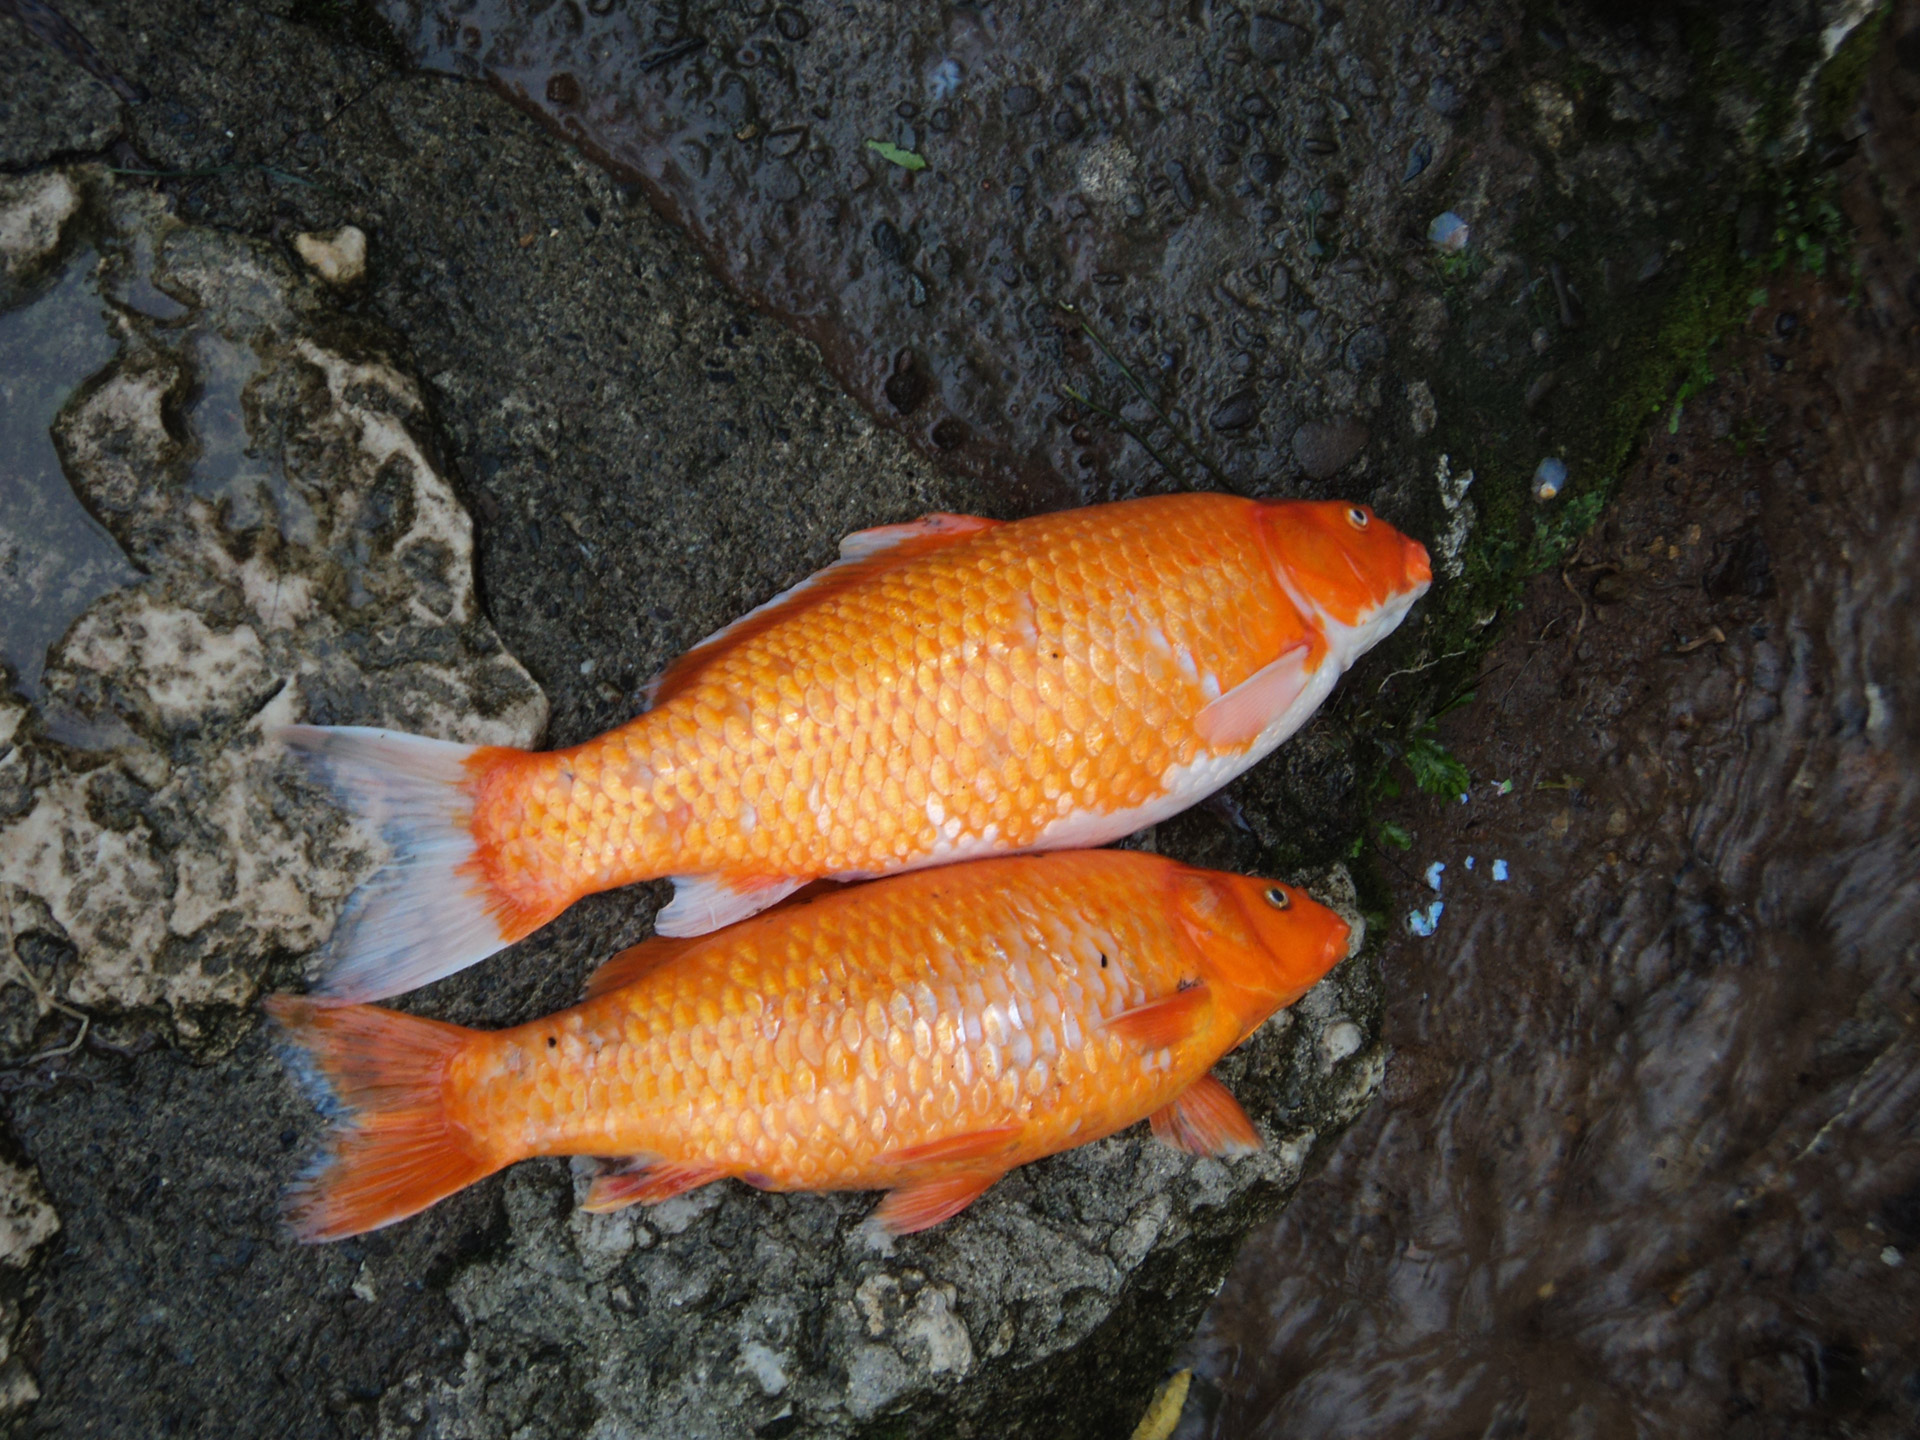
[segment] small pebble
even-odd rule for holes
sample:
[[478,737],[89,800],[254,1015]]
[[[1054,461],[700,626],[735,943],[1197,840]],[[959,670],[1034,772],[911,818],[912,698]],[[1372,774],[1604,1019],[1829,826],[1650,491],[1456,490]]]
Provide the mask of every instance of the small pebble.
[[1902,1264],[1904,1258],[1900,1250],[1889,1244],[1881,1249],[1880,1256],[1881,1262],[1889,1267],[1897,1267]]
[[1408,917],[1408,928],[1416,936],[1429,937],[1434,934],[1438,921],[1445,909],[1444,902],[1436,900],[1423,909],[1411,912]]
[[1553,500],[1565,487],[1569,475],[1564,461],[1556,457],[1547,457],[1539,462],[1533,475],[1534,495],[1537,500],[1543,502]]
[[1508,878],[1508,866],[1505,859],[1495,859],[1492,864],[1492,878],[1497,882],[1505,882]]
[[1359,1027],[1350,1020],[1342,1019],[1330,1025],[1324,1033],[1320,1042],[1320,1050],[1326,1066],[1330,1068],[1358,1051],[1364,1043],[1364,1037]]
[[1446,211],[1437,216],[1430,224],[1428,238],[1437,248],[1450,253],[1459,252],[1467,246],[1469,239],[1469,226],[1456,212]]
[[295,238],[294,246],[303,261],[327,284],[344,288],[357,283],[365,273],[367,247],[365,233],[355,226],[347,225],[327,233],[303,233]]

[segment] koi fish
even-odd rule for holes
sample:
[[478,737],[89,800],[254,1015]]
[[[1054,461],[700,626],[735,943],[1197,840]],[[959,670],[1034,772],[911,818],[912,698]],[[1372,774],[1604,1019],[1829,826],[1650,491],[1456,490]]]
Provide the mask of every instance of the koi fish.
[[815,879],[852,880],[994,854],[1099,846],[1183,810],[1253,765],[1306,723],[1351,663],[1394,628],[1431,581],[1427,552],[1358,505],[1187,494],[1090,507],[1008,523],[944,513],[848,536],[835,563],[695,647],[654,682],[647,712],[593,741],[548,753],[464,746],[363,728],[288,727],[285,741],[312,758],[352,808],[383,823],[396,859],[355,892],[328,946],[318,993],[346,1002],[383,998],[449,975],[539,928],[584,894],[669,875],[676,894],[655,921],[660,935],[697,936],[761,910]]
[[1209,1068],[1347,954],[1348,924],[1291,885],[1194,869],[1138,851],[1097,851],[1003,858],[905,875],[792,903],[706,937],[650,939],[610,960],[590,979],[585,1002],[537,1022],[489,1033],[370,1007],[273,996],[267,1008],[310,1058],[339,1122],[323,1162],[289,1192],[290,1224],[304,1241],[332,1240],[392,1224],[516,1161],[541,1154],[623,1157],[592,1182],[584,1207],[597,1212],[658,1201],[728,1176],[770,1190],[888,1189],[874,1217],[895,1234],[922,1230],[961,1211],[1011,1168],[1150,1119],[1156,1136],[1193,1154],[1238,1155],[1260,1147],[1259,1132]]

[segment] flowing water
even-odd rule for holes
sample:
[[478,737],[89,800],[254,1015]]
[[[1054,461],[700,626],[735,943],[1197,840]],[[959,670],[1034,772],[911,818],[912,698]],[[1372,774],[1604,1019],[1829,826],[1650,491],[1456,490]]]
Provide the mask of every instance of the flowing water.
[[1383,1102],[1362,1118],[1284,1216],[1250,1243],[1191,1349],[1209,1403],[1191,1406],[1183,1434],[1231,1437],[1912,1435],[1920,1431],[1920,595],[1920,279],[1912,238],[1920,229],[1920,25],[1872,91],[1877,127],[1845,196],[1867,243],[1858,277],[1778,279],[1670,434],[1656,430],[1614,508],[1559,572],[1538,576],[1467,704],[1440,731],[1475,779],[1466,803],[1410,799],[1390,813],[1413,837],[1398,872],[1384,1033],[1395,1049]]

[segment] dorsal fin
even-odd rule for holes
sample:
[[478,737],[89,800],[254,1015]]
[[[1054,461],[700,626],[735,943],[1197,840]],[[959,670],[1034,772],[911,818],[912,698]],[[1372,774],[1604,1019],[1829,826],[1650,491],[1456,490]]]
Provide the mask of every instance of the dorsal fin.
[[592,1000],[633,982],[705,940],[703,935],[681,938],[657,936],[651,937],[615,955],[592,972],[585,985],[582,1002]]
[[937,512],[908,523],[873,528],[849,534],[840,542],[840,558],[703,640],[671,664],[649,685],[645,699],[648,709],[668,701],[691,685],[699,673],[721,654],[868,578],[1003,523],[987,518]]

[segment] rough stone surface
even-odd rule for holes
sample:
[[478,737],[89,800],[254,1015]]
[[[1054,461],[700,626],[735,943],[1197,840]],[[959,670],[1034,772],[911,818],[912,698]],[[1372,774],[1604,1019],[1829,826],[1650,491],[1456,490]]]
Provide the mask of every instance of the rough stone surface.
[[[0,1370],[0,1397],[44,1390],[20,1434],[815,1435],[1124,1433],[1251,1222],[1281,1204],[1305,1165],[1379,1082],[1377,971],[1351,963],[1221,1070],[1274,1143],[1266,1156],[1226,1165],[1160,1154],[1139,1131],[1023,1170],[953,1225],[874,1253],[857,1240],[864,1198],[764,1196],[727,1185],[633,1217],[580,1217],[567,1166],[533,1161],[376,1236],[312,1251],[285,1242],[274,1209],[321,1124],[239,1006],[264,979],[287,983],[367,857],[359,842],[257,744],[271,707],[469,734],[482,704],[443,668],[512,663],[476,650],[480,608],[553,701],[548,743],[574,742],[630,715],[643,682],[673,654],[829,558],[839,534],[937,508],[1015,514],[1034,492],[995,484],[994,454],[1057,456],[1064,471],[1150,489],[1164,479],[1093,411],[1070,413],[1035,450],[1020,436],[1058,413],[986,365],[964,412],[932,385],[976,343],[1023,357],[1025,309],[965,321],[856,386],[885,424],[855,410],[813,352],[729,295],[642,197],[479,87],[394,69],[391,48],[357,48],[264,7],[244,21],[177,0],[75,0],[61,9],[123,86],[127,141],[184,221],[185,252],[114,261],[149,284],[115,289],[116,358],[60,415],[62,454],[98,463],[75,483],[150,579],[100,598],[49,653],[45,690],[0,707],[0,814],[31,817],[58,791],[34,873],[56,896],[9,907],[34,984],[9,987],[7,1119],[62,1218],[19,1291],[32,1367]],[[1197,150],[1203,103],[1137,144],[1068,95],[1073,59],[1040,49],[1005,107],[1056,139],[1040,180],[1150,229],[1155,264],[1096,312],[1135,367],[1177,348],[1169,405],[1202,418],[1234,484],[1301,489],[1286,452],[1299,423],[1355,413],[1373,438],[1334,483],[1403,517],[1442,513],[1435,459],[1482,464],[1460,435],[1487,419],[1457,401],[1464,344],[1481,347],[1512,404],[1536,375],[1555,254],[1586,298],[1692,171],[1667,162],[1711,134],[1683,95],[1611,118],[1686,56],[1670,29],[1635,42],[1580,12],[1553,31],[1573,59],[1496,9],[1381,4],[1198,24],[1157,13],[1207,65],[1239,43],[1273,71],[1271,138],[1243,157],[1250,183],[1283,186],[1285,247]],[[1344,853],[1360,800],[1351,731],[1423,636],[1350,677],[1341,704],[1216,806],[1163,825],[1144,842],[1201,863],[1269,871]],[[418,518],[458,527],[410,456],[435,457],[476,518],[478,592],[466,597],[429,545],[352,538],[367,510],[314,504],[312,537],[287,536],[270,458],[318,449],[354,473],[404,435]],[[590,900],[517,949],[408,1003],[461,1023],[504,1024],[568,1002],[592,963],[643,934],[660,886]],[[1552,80],[1581,219],[1630,218],[1554,241],[1507,144],[1516,87]],[[924,258],[903,177],[863,146],[914,120],[849,137],[878,209],[844,233],[898,281]],[[1555,397],[1591,395],[1683,268],[1674,263],[1582,326]],[[363,284],[326,298],[293,267],[293,237],[349,224],[370,237]],[[1487,174],[1484,263],[1436,272],[1423,225]],[[724,144],[767,148],[767,216],[811,193],[805,140],[778,124]],[[1086,377],[1158,448],[1172,439],[1092,351],[1041,346],[1053,379]],[[79,892],[100,881],[52,859],[121,846],[118,883],[149,885],[154,916]],[[1035,182],[1009,219],[983,210],[953,222],[965,259],[1055,203]],[[1365,48],[1397,30],[1431,50],[1406,96],[1351,97],[1398,72]],[[1780,7],[1756,33],[1757,75],[1830,9]],[[790,48],[860,21],[788,5],[763,17]],[[1131,304],[1155,272],[1205,290],[1188,321],[1178,302]],[[137,692],[67,659],[76,644],[100,665],[147,667]],[[1152,32],[1103,19],[1102,44],[1153,53]],[[1237,246],[1284,262],[1249,291]],[[920,49],[872,49],[920,83]],[[365,36],[347,5],[296,7]],[[937,471],[890,429],[903,408]],[[442,678],[426,697],[372,670]],[[1454,127],[1421,158],[1412,123]],[[945,451],[936,406],[971,428]],[[1310,121],[1339,126],[1339,173]],[[1509,537],[1490,510],[1459,536]],[[696,63],[734,59],[717,28]],[[611,7],[542,6],[557,21]],[[394,575],[396,548],[431,561]],[[363,604],[393,623],[356,630]]]
[[0,9],[0,170],[10,170],[66,155],[80,156],[100,151],[121,133],[119,101],[108,83],[88,74],[81,65],[49,44],[39,42],[16,15]]
[[11,291],[22,285],[55,256],[64,227],[79,206],[80,195],[68,176],[56,170],[23,177],[0,179],[0,278]]
[[248,1004],[272,959],[309,950],[327,933],[338,898],[367,868],[339,846],[341,826],[284,769],[267,729],[299,717],[387,724],[488,743],[528,743],[544,724],[545,700],[474,607],[469,520],[411,428],[425,420],[416,388],[371,347],[374,336],[342,327],[270,247],[175,223],[151,197],[116,192],[84,172],[61,177],[68,195],[94,189],[94,245],[72,265],[149,264],[140,281],[173,303],[167,319],[110,306],[100,315],[118,350],[62,410],[52,430],[70,484],[143,575],[92,603],[49,651],[32,715],[13,724],[2,768],[26,782],[0,833],[10,932],[68,952],[48,990],[82,1010],[166,1010],[184,1040],[205,1038],[204,1007]]

